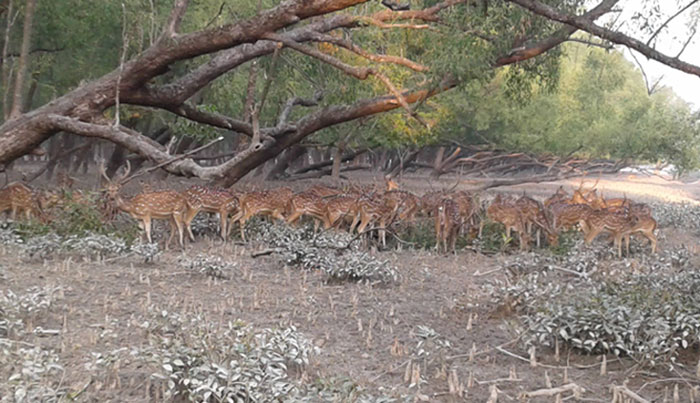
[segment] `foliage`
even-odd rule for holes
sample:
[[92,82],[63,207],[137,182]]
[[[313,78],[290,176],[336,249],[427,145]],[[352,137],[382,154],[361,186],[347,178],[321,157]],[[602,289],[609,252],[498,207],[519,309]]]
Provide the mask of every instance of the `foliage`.
[[64,370],[59,361],[59,357],[56,351],[14,341],[23,336],[29,330],[40,330],[40,328],[28,329],[29,323],[34,323],[39,316],[46,312],[57,298],[58,288],[47,288],[33,287],[20,294],[15,294],[10,289],[0,295],[0,375],[5,380],[0,386],[0,394],[2,402],[12,398],[17,402],[34,401],[57,402],[61,396],[59,376]]
[[220,256],[210,256],[198,254],[195,258],[191,259],[187,258],[183,258],[179,259],[179,264],[186,269],[196,273],[200,273],[213,278],[222,279],[231,278],[231,272],[236,265],[232,263],[224,261]]
[[103,215],[98,206],[96,195],[90,195],[86,201],[77,202],[71,199],[69,194],[67,202],[60,208],[54,209],[51,213],[51,217],[46,223],[35,220],[15,222],[16,231],[26,240],[38,236],[53,233],[62,237],[74,236],[78,237],[89,234],[113,235],[123,239],[128,243],[132,243],[137,238],[139,231],[137,224],[133,220],[123,221],[104,222]]
[[309,270],[322,270],[331,278],[337,280],[351,280],[389,282],[398,281],[398,270],[386,261],[380,260],[364,251],[354,237],[346,232],[332,231],[325,231],[315,235],[311,226],[298,227],[260,222],[254,235],[255,239],[268,244],[282,254],[287,265],[300,267]]
[[198,315],[181,315],[161,309],[151,309],[152,319],[146,322],[149,332],[153,335],[148,360],[160,369],[151,376],[166,383],[166,399],[180,398],[203,402],[226,401],[262,401],[292,399],[300,392],[291,378],[293,370],[308,365],[310,356],[315,350],[310,341],[293,327],[278,329],[256,329],[239,321],[226,323],[220,326]]
[[700,166],[700,119],[686,104],[666,88],[649,95],[641,75],[618,51],[610,51],[578,44],[565,44],[557,77],[555,86],[539,83],[533,80],[525,81],[522,85],[530,89],[531,96],[524,100],[511,94],[511,66],[500,72],[491,82],[481,86],[466,86],[467,97],[460,99],[452,94],[455,120],[469,129],[446,132],[442,137],[457,138],[466,143],[482,143],[484,138],[495,146],[509,150],[537,153],[551,153],[564,158],[573,154],[591,158],[613,158],[652,162],[662,161],[673,163],[683,171]]
[[65,253],[75,253],[88,257],[101,259],[110,256],[123,256],[134,254],[142,257],[147,261],[151,261],[161,253],[157,244],[151,244],[131,243],[128,239],[120,238],[118,234],[97,234],[90,232],[83,232],[79,234],[60,235],[54,232],[48,232],[43,234],[31,233],[26,230],[26,224],[16,223],[4,223],[0,228],[0,244],[10,246],[16,246],[20,248],[30,257],[47,258],[56,254]]
[[[587,253],[571,253],[566,257],[539,258],[528,262],[506,263],[508,273],[517,274],[507,285],[495,282],[487,287],[498,305],[519,312],[524,333],[523,340],[528,344],[552,346],[557,338],[572,347],[596,354],[609,352],[630,357],[643,364],[655,365],[662,361],[674,363],[680,351],[695,346],[700,335],[700,301],[696,291],[700,283],[700,275],[690,270],[677,270],[688,265],[688,250],[666,250],[646,263],[650,272],[643,274],[624,274],[621,278],[591,279],[588,274],[597,270],[599,260]],[[565,283],[552,281],[557,266],[585,274]]]

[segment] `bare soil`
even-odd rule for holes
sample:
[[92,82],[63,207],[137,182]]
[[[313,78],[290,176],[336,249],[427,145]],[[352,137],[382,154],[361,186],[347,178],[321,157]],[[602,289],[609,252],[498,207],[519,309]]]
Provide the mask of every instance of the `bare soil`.
[[[500,401],[515,401],[522,392],[544,388],[547,376],[554,387],[573,382],[585,389],[584,401],[611,401],[610,385],[628,383],[628,387],[650,401],[659,401],[679,384],[681,401],[688,401],[689,386],[667,369],[641,370],[628,360],[607,356],[607,374],[600,375],[601,356],[586,356],[562,346],[561,358],[557,361],[552,350],[536,350],[534,367],[513,329],[517,316],[492,305],[482,286],[488,281],[507,279],[503,271],[493,271],[503,259],[502,255],[487,256],[466,250],[444,256],[431,250],[374,251],[400,268],[401,282],[389,287],[348,282],[328,283],[324,274],[288,268],[273,255],[252,259],[251,253],[265,246],[253,244],[223,244],[215,239],[200,239],[185,250],[166,253],[153,263],[144,263],[134,257],[105,262],[90,262],[75,256],[45,261],[31,260],[6,247],[0,251],[0,266],[6,270],[0,289],[20,293],[31,286],[60,286],[63,294],[46,315],[38,317],[32,326],[59,330],[58,335],[45,337],[30,333],[23,342],[57,349],[65,370],[62,385],[79,392],[93,376],[84,368],[93,353],[146,344],[142,328],[137,325],[149,306],[159,306],[188,314],[198,314],[217,320],[242,320],[261,328],[292,324],[321,348],[303,375],[304,382],[331,382],[347,378],[371,394],[394,396],[406,395],[431,401],[486,401],[495,384]],[[154,370],[134,359],[121,362],[106,378],[96,379],[80,396],[78,401],[157,401],[147,379]],[[601,178],[597,186],[608,197],[625,195],[634,199],[698,203],[700,185],[668,181],[657,177],[618,176]],[[200,254],[218,255],[237,264],[235,276],[224,281],[184,272],[177,264],[178,257]],[[440,349],[440,356],[418,357],[419,325],[434,329],[450,347]],[[660,228],[660,249],[683,243],[698,254],[698,238],[671,228]],[[458,178],[446,178],[429,185],[424,178],[408,175],[401,179],[402,186],[418,192],[452,186]],[[498,191],[526,192],[540,196],[551,194],[560,185],[577,188],[580,180],[549,184],[524,185]],[[448,378],[452,373],[465,388],[464,398],[449,394]],[[408,385],[406,368],[415,365],[422,372],[420,385]],[[695,351],[685,360],[697,363],[699,353]],[[554,401],[554,397],[540,397],[529,401]],[[295,187],[306,187],[311,181],[291,183]],[[358,176],[353,180],[366,183],[371,178]],[[186,182],[174,181],[172,187],[186,186]],[[643,259],[642,255],[630,257],[631,261]],[[89,187],[92,178],[82,182]],[[471,376],[474,384],[466,388]]]

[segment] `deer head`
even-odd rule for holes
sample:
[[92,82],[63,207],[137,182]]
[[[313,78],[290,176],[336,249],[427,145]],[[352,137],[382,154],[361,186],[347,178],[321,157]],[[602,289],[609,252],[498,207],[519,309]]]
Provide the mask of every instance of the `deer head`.
[[131,170],[130,162],[127,159],[126,164],[125,172],[118,176],[114,179],[109,177],[106,173],[105,165],[103,159],[99,165],[99,169],[101,176],[105,179],[106,183],[103,189],[107,194],[111,198],[118,198],[118,193],[121,188],[126,182]]

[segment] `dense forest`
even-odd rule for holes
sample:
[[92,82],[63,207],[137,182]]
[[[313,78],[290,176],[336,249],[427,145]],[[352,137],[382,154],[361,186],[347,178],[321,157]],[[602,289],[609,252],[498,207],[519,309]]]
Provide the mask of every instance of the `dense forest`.
[[[582,1],[556,1],[556,9],[530,1],[442,1],[318,3],[312,6],[290,1],[244,1],[233,4],[211,0],[195,2],[113,1],[66,0],[60,2],[5,0],[0,7],[3,36],[0,161],[6,164],[27,153],[48,154],[48,174],[59,164],[74,170],[96,154],[108,159],[110,174],[128,158],[138,166],[147,159],[172,173],[231,184],[266,162],[273,176],[284,175],[293,163],[336,161],[332,174],[337,175],[342,161],[350,160],[368,150],[380,150],[400,160],[423,147],[463,156],[484,149],[566,158],[609,159],[641,163],[672,163],[682,172],[699,166],[700,116],[666,86],[647,83],[640,68],[624,58],[614,43],[630,45],[622,30],[582,26],[622,5],[604,0],[569,26],[559,24],[561,16],[581,11]],[[661,17],[650,1],[628,23],[643,33]],[[651,40],[636,50],[663,62],[668,57],[656,50]],[[666,64],[692,74],[698,68],[677,58]],[[689,23],[687,42],[691,41],[695,30]],[[436,151],[420,154],[433,158]]]

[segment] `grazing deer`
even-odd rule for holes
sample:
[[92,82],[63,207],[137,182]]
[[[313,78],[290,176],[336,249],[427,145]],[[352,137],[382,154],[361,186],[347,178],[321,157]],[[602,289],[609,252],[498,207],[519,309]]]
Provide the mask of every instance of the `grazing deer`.
[[567,202],[558,202],[550,205],[548,210],[552,217],[552,227],[556,232],[573,227],[578,224],[585,235],[588,231],[588,227],[586,219],[590,213],[594,211],[591,207],[586,204],[571,204]]
[[308,189],[310,190],[295,194],[288,202],[286,210],[287,216],[286,224],[291,224],[295,222],[305,215],[312,217],[314,220],[314,232],[317,232],[320,223],[323,223],[325,228],[331,227],[326,214],[326,207],[327,201],[315,191],[319,189]]
[[525,220],[519,208],[515,205],[513,201],[508,199],[503,199],[499,193],[496,197],[487,210],[487,216],[493,221],[501,223],[506,227],[506,235],[509,239],[511,236],[511,231],[514,230],[519,234],[521,252],[529,249],[530,238],[526,228]]
[[545,212],[543,205],[539,202],[523,194],[515,203],[515,204],[520,210],[526,223],[526,227],[529,234],[532,234],[532,227],[536,226],[536,245],[540,247],[540,232],[544,230],[548,243],[552,246],[558,246],[558,235],[551,224]]
[[225,242],[228,235],[227,226],[229,215],[233,211],[237,212],[238,207],[237,202],[232,200],[235,196],[227,190],[211,188],[199,185],[194,185],[181,193],[187,202],[189,208],[186,214],[184,223],[191,241],[194,241],[194,236],[191,229],[191,223],[198,213],[201,211],[218,214],[220,219],[220,235]]
[[640,233],[650,241],[651,249],[651,253],[656,253],[658,241],[654,233],[657,227],[657,221],[650,215],[638,215],[633,222],[622,234],[623,239],[625,240],[627,254],[629,257],[629,250],[630,236],[637,233]]
[[18,182],[12,182],[4,188],[0,190],[0,213],[9,210],[11,219],[15,220],[18,214],[24,213],[27,220],[31,219],[33,215],[43,220],[44,218],[40,203],[36,193],[28,186]]
[[235,214],[231,220],[231,224],[235,221],[239,221],[241,238],[245,242],[245,236],[244,232],[245,224],[250,218],[256,215],[267,215],[280,220],[285,220],[283,213],[286,209],[286,204],[291,196],[291,189],[287,188],[283,188],[282,190],[256,191],[244,194],[239,197],[240,208],[237,214]]
[[123,199],[118,193],[132,169],[128,160],[125,173],[116,180],[109,179],[105,171],[104,163],[100,164],[100,173],[106,181],[106,192],[108,197],[115,202],[118,209],[125,212],[140,222],[139,226],[144,230],[148,242],[152,244],[151,227],[152,219],[168,220],[171,227],[171,234],[165,245],[166,251],[176,232],[178,232],[180,246],[184,249],[184,222],[188,207],[186,199],[176,191],[164,191],[144,193],[135,196],[128,200]]
[[386,227],[392,223],[393,209],[380,199],[378,200],[368,195],[365,195],[356,200],[359,212],[350,228],[350,232],[352,232],[359,219],[359,225],[357,229],[358,234],[363,233],[366,228],[372,223],[378,223],[379,226],[378,233],[382,246],[386,247]]
[[359,214],[358,197],[350,195],[341,195],[327,199],[324,214],[325,216],[324,225],[326,229],[333,227],[339,227],[341,223],[351,224],[350,233],[355,227],[359,220]]

